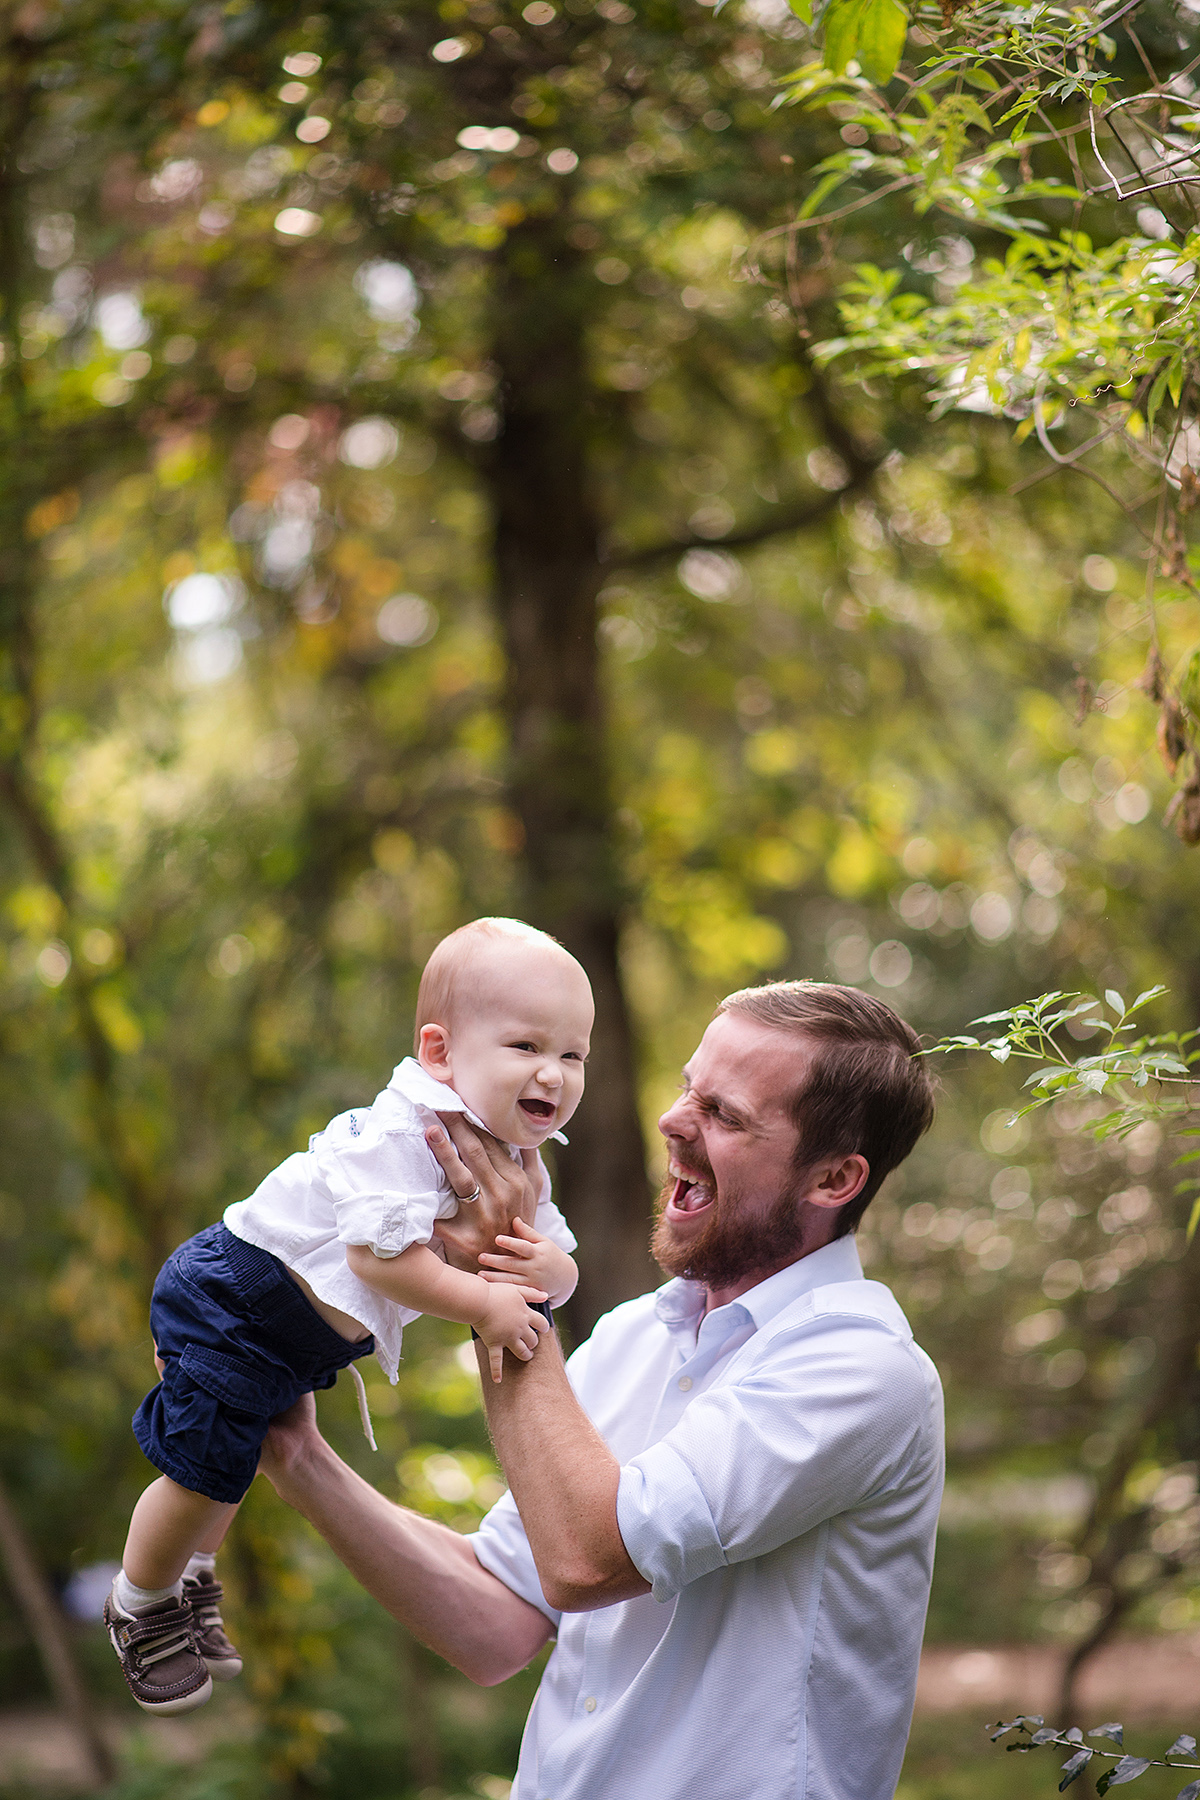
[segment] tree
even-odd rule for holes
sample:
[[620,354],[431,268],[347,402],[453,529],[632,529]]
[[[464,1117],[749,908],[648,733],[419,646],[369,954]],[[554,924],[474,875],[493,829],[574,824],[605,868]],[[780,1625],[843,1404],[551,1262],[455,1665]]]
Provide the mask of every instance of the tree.
[[[819,362],[844,361],[868,381],[884,376],[926,396],[936,418],[959,406],[1016,419],[1018,441],[1033,433],[1048,460],[1021,487],[1061,470],[1096,482],[1125,518],[1147,564],[1145,603],[1152,643],[1141,683],[1159,708],[1158,744],[1169,772],[1182,782],[1167,814],[1184,843],[1200,843],[1200,764],[1196,760],[1198,652],[1159,629],[1157,606],[1197,592],[1186,546],[1196,487],[1194,401],[1197,323],[1193,279],[1197,185],[1191,146],[1196,123],[1191,40],[1176,6],[1029,13],[1000,4],[915,8],[905,62],[906,10],[891,0],[864,7],[835,0],[823,9],[824,57],[799,69],[787,85],[788,103],[833,109],[848,145],[813,168],[814,185],[789,232],[796,258],[799,238],[816,229],[830,257],[830,230],[848,232],[840,292],[842,331],[817,347]],[[864,210],[897,195],[906,201],[886,262],[863,252],[856,235]],[[953,220],[956,235],[928,242],[928,219]],[[1094,689],[1080,664],[1080,706],[1093,704]]]

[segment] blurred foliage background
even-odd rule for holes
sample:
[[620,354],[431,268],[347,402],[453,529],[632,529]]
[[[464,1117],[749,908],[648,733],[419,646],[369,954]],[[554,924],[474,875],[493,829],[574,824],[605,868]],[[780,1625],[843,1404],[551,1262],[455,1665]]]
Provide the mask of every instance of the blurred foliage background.
[[[340,1109],[371,1098],[408,1045],[418,971],[439,936],[478,912],[516,912],[557,932],[587,963],[600,1001],[590,1090],[557,1173],[585,1272],[569,1332],[655,1279],[645,1250],[658,1114],[719,995],[767,976],[829,977],[880,992],[931,1038],[1041,989],[1169,988],[1151,1022],[1185,1028],[1197,1020],[1196,857],[1159,824],[1171,788],[1151,748],[1141,545],[1098,488],[1036,482],[1042,456],[1000,420],[838,381],[811,361],[842,268],[868,255],[932,294],[952,293],[989,237],[877,206],[788,272],[784,235],[805,171],[840,144],[837,117],[770,108],[803,31],[779,0],[738,0],[717,14],[692,0],[358,0],[311,14],[278,0],[26,0],[0,12],[0,509],[0,1234],[3,1238],[0,1681],[8,1709],[47,1705],[58,1597],[85,1616],[147,1474],[127,1422],[152,1375],[145,1303],[160,1260]],[[951,1470],[929,1633],[938,1642],[1083,1644],[1109,1628],[1183,1633],[1200,1625],[1196,1306],[1171,1143],[1155,1125],[1096,1147],[1077,1104],[1011,1129],[1012,1076],[946,1061],[938,1127],[871,1209],[861,1239],[870,1273],[892,1283],[947,1382]],[[260,1482],[222,1557],[248,1676],[176,1736],[127,1735],[117,1776],[122,1796],[354,1795],[361,1800],[505,1795],[537,1670],[495,1691],[474,1690],[405,1638]],[[399,1388],[368,1377],[381,1454],[365,1450],[347,1391],[321,1397],[321,1422],[340,1451],[385,1491],[467,1530],[500,1490],[458,1330],[427,1320],[410,1332]],[[958,1795],[956,1728],[925,1722],[904,1783],[907,1796]],[[66,1635],[94,1708],[128,1719],[118,1667],[86,1617]],[[1184,59],[1188,8],[1157,0],[1140,14],[1159,66]],[[1195,602],[1182,587],[1158,615],[1167,648],[1195,640]],[[993,1756],[980,1780],[998,1794],[1051,1774]]]

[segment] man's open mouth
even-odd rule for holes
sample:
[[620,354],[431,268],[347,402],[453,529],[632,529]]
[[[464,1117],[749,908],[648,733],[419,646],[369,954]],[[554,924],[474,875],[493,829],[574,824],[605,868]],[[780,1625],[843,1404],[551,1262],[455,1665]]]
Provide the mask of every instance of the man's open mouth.
[[539,1123],[544,1123],[553,1118],[556,1109],[552,1103],[541,1099],[532,1098],[519,1100],[519,1107],[533,1120]]
[[668,1199],[666,1211],[677,1216],[691,1216],[703,1211],[713,1203],[714,1195],[712,1187],[690,1175],[676,1170],[671,1170],[675,1177],[674,1187]]

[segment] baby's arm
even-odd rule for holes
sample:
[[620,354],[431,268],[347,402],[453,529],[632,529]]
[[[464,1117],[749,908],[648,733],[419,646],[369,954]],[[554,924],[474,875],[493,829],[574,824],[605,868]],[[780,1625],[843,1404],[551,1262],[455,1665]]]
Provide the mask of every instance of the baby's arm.
[[503,1349],[507,1348],[521,1360],[530,1360],[541,1332],[550,1329],[543,1316],[532,1311],[528,1302],[543,1302],[548,1294],[527,1279],[519,1285],[499,1286],[481,1276],[450,1268],[426,1244],[413,1244],[393,1258],[381,1258],[366,1244],[347,1245],[345,1258],[352,1273],[378,1293],[413,1310],[472,1325],[487,1347],[493,1381],[502,1380]]
[[499,1283],[525,1283],[544,1290],[548,1295],[552,1308],[564,1304],[574,1292],[579,1276],[578,1268],[572,1257],[548,1238],[540,1234],[518,1217],[513,1222],[511,1235],[497,1235],[498,1252],[481,1252],[478,1259],[481,1265],[488,1265],[481,1272],[487,1280]]

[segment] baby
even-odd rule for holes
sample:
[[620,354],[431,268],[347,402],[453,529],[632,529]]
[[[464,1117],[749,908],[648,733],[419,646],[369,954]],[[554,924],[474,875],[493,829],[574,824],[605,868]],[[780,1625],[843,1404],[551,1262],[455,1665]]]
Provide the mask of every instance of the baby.
[[[254,1475],[270,1419],[308,1391],[332,1386],[340,1369],[373,1352],[394,1383],[404,1324],[423,1313],[470,1324],[486,1347],[493,1380],[501,1380],[504,1349],[527,1361],[549,1323],[548,1306],[564,1302],[576,1287],[575,1240],[555,1205],[537,1148],[570,1119],[581,1099],[594,1006],[584,969],[554,939],[514,920],[481,918],[438,944],[419,984],[415,1048],[370,1107],[344,1112],[269,1175],[254,1193],[173,1253],[155,1283],[150,1319],[161,1378],[134,1416],[134,1432],[146,1456],[163,1473],[144,1492],[133,1513],[123,1561],[105,1608],[105,1620],[131,1692],[142,1709],[163,1715],[188,1711],[210,1698],[213,1679],[232,1679],[243,1666],[222,1625],[214,1556]],[[538,1184],[535,1229],[516,1218],[474,1274],[451,1268],[433,1238],[434,1224],[479,1194],[456,1196],[426,1140],[439,1112],[459,1112],[503,1142]],[[362,1377],[353,1369],[368,1434]]]

